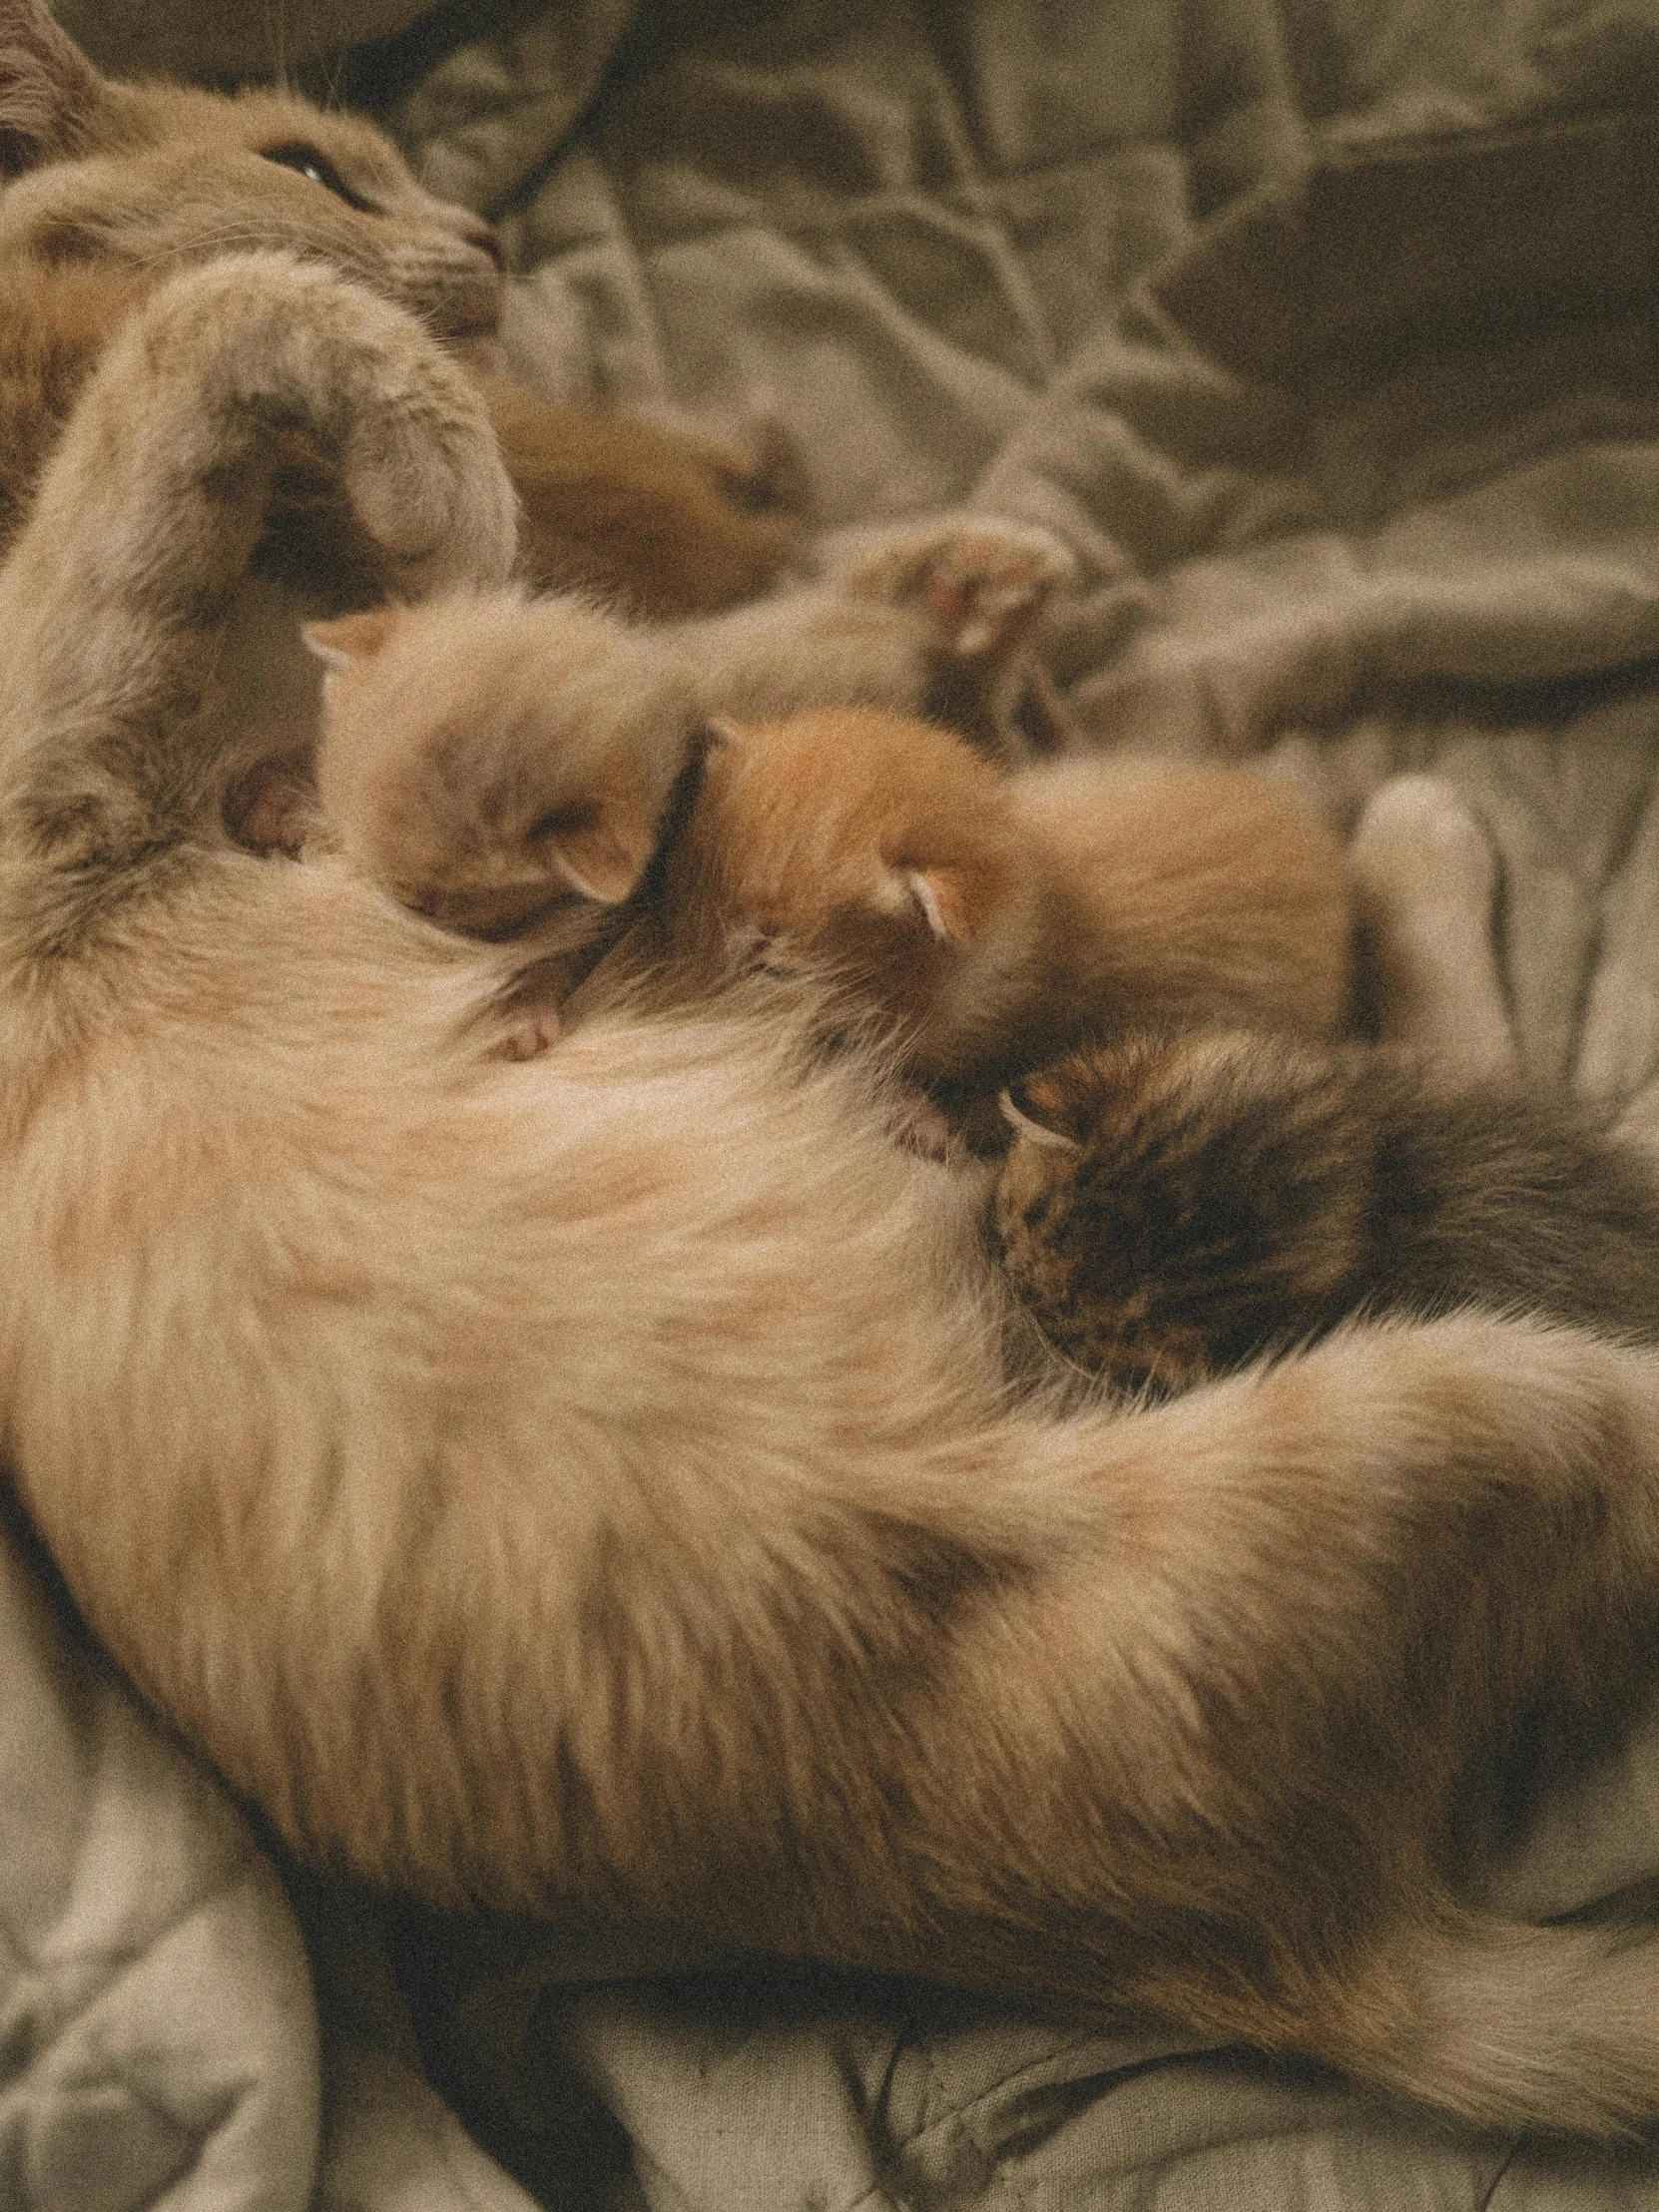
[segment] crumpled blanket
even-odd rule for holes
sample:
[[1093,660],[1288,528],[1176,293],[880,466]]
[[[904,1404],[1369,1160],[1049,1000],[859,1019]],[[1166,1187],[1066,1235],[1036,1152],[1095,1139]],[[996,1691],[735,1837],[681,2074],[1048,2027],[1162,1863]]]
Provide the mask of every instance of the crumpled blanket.
[[[1047,642],[1055,677],[1100,745],[1266,758],[1345,826],[1387,774],[1431,765],[1466,793],[1502,855],[1499,945],[1527,1064],[1615,1106],[1631,1132],[1659,1145],[1659,9],[1635,0],[489,0],[489,24],[401,94],[390,118],[431,183],[495,217],[517,270],[507,333],[517,370],[547,393],[676,403],[721,426],[773,413],[795,438],[824,532],[958,503],[1046,522],[1079,553],[1084,583]],[[668,1931],[447,1920],[288,1873],[322,2004],[320,2204],[336,2212],[526,2212],[531,2204],[686,2212],[1001,2204],[1079,2212],[1324,2207],[1659,2212],[1659,2153],[1605,2154],[1457,2135],[1313,2074],[1132,2035],[1102,2036],[924,1987],[709,1958]],[[0,2036],[0,2204],[282,2207],[304,2201],[319,2067],[292,1925],[267,1865],[216,1794],[41,1606],[30,1565],[5,1563],[0,1630],[16,1689],[0,1710],[7,2028]],[[1559,1912],[1659,1874],[1659,1725],[1547,1811],[1526,1868],[1532,1909]]]

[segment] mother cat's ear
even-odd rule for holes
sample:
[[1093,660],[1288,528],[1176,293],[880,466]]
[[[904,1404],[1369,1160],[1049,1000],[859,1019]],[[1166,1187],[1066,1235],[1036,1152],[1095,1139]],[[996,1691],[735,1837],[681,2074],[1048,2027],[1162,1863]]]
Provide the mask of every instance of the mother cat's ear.
[[0,0],[0,179],[15,177],[51,161],[79,156],[95,150],[107,135],[116,97],[98,71],[37,0]]

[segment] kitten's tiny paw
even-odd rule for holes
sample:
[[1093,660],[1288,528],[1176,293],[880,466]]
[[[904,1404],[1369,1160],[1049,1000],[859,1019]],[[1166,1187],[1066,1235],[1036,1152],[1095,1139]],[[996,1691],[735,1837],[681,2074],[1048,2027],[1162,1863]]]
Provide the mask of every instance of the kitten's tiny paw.
[[255,768],[232,789],[224,809],[227,829],[236,840],[253,851],[297,855],[319,824],[320,810],[314,789],[294,772],[267,762]]
[[514,1018],[494,1049],[493,1057],[521,1063],[538,1056],[556,1042],[560,1032],[559,1015],[550,1007],[527,1008]]
[[1008,655],[1054,592],[1075,580],[1077,562],[1059,540],[1040,527],[963,513],[887,532],[859,552],[842,574],[842,587],[853,595],[918,606],[932,619],[943,650],[962,660],[989,661]]
[[1362,902],[1393,909],[1451,905],[1483,921],[1490,913],[1498,882],[1498,858],[1484,828],[1449,783],[1429,775],[1400,775],[1382,787],[1365,809],[1349,849],[1349,866]]
[[889,1121],[893,1135],[903,1147],[924,1157],[947,1162],[958,1159],[964,1151],[962,1140],[943,1111],[923,1089],[905,1084],[899,1091],[889,1106]]

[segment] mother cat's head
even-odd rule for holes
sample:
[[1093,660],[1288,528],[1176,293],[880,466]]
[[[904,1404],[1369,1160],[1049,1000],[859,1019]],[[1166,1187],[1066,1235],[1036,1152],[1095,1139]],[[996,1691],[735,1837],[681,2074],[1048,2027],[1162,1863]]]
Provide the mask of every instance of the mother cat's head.
[[325,262],[423,316],[440,336],[463,345],[490,339],[500,318],[501,254],[487,224],[423,192],[385,137],[359,119],[325,112],[285,94],[257,91],[231,97],[178,86],[117,84],[103,77],[35,0],[0,0],[0,263],[21,255],[38,264],[156,274],[227,251],[277,247]]

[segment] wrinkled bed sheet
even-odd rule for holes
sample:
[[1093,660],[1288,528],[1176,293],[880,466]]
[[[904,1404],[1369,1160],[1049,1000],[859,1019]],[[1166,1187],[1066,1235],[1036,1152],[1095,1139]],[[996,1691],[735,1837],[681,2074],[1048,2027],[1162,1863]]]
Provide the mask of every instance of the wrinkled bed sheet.
[[[1503,856],[1499,945],[1528,1064],[1615,1105],[1634,1134],[1659,1144],[1659,6],[1625,0],[789,0],[717,7],[586,0],[506,15],[401,95],[392,119],[431,182],[499,220],[518,270],[508,331],[517,369],[547,393],[677,403],[718,424],[778,414],[797,443],[825,532],[957,503],[1046,522],[1078,551],[1085,583],[1049,640],[1054,671],[1099,744],[1271,760],[1344,825],[1389,772],[1433,765],[1468,795]],[[322,2057],[289,1908],[243,1824],[74,1641],[8,1553],[0,1593],[9,1694],[0,1713],[0,2205],[82,2212],[303,2205],[323,2084],[319,2203],[337,2212],[528,2212],[532,2205],[704,2212],[1006,2205],[1071,2212],[1659,2210],[1659,2154],[1559,2151],[1442,2131],[1322,2078],[1133,2036],[1105,2037],[928,1989],[705,1959],[666,1931],[441,1921],[289,1875],[321,2000]],[[1659,1727],[1548,1813],[1529,1865],[1535,1909],[1556,1912],[1659,1873]]]

